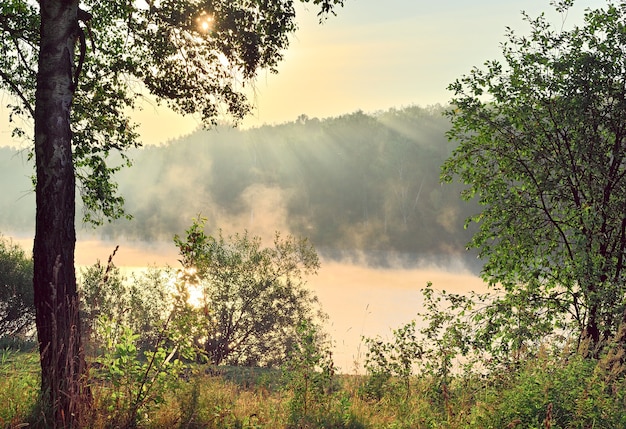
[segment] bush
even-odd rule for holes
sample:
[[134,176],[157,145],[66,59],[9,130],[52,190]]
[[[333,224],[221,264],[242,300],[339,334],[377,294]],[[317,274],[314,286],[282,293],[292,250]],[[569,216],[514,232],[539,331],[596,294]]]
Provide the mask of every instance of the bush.
[[608,428],[626,427],[626,415],[624,411],[626,404],[626,367],[623,363],[624,351],[614,349],[598,360],[576,353],[565,351],[559,355],[554,355],[542,350],[536,358],[526,360],[521,366],[517,373],[504,383],[498,381],[498,374],[490,374],[489,380],[496,381],[484,394],[484,401],[477,401],[471,413],[472,427],[479,428],[487,427],[562,428]]
[[[172,309],[172,292],[169,285],[174,277],[169,268],[160,268],[152,267],[140,274],[132,274],[130,279],[124,277],[112,261],[114,251],[107,264],[103,265],[99,262],[83,270],[79,287],[81,295],[81,319],[84,326],[83,332],[92,347],[98,348],[105,339],[98,337],[97,321],[106,320],[107,329],[113,329],[109,333],[114,339],[122,336],[124,328],[128,328],[138,335],[136,343],[140,350],[149,350],[161,334],[161,330]],[[97,350],[92,351],[97,354]]]
[[283,367],[285,383],[285,389],[292,395],[288,403],[289,416],[288,421],[288,428],[359,428],[363,427],[351,410],[352,405],[349,395],[341,390],[341,386],[336,378],[334,365],[330,348],[314,326],[304,321],[298,327],[298,340],[293,346],[286,363]]
[[369,338],[364,339],[367,348],[365,368],[370,376],[363,387],[364,394],[368,397],[378,400],[382,398],[392,381],[397,380],[402,390],[405,401],[409,399],[411,392],[411,378],[414,366],[422,354],[422,347],[416,335],[416,324],[414,320],[399,329],[393,330],[393,341],[385,342],[379,338],[375,339]]
[[117,325],[113,326],[105,317],[98,320],[99,335],[104,341],[100,356],[96,359],[97,365],[92,375],[92,382],[97,381],[95,389],[100,391],[100,407],[108,419],[104,426],[110,427],[133,428],[150,409],[164,402],[166,393],[177,390],[179,377],[185,367],[176,357],[177,346],[166,347],[167,324],[163,326],[160,336],[153,345],[151,350],[142,352],[136,345],[140,336],[127,327],[121,328],[121,334],[113,334],[113,329],[120,329]]
[[5,341],[11,342],[17,337],[23,338],[26,333],[33,328],[35,313],[33,293],[33,263],[31,258],[27,257],[23,249],[0,235],[0,338],[5,337]]

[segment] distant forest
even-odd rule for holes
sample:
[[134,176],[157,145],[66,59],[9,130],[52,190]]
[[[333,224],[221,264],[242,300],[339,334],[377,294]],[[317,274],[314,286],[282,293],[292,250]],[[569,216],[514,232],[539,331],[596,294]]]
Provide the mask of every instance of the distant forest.
[[[148,145],[129,154],[135,165],[118,173],[119,190],[133,219],[115,221],[98,228],[94,233],[111,240],[121,236],[142,241],[171,240],[174,234],[182,234],[198,213],[208,218],[207,225],[214,231],[228,219],[247,219],[240,228],[252,227],[269,213],[256,205],[269,204],[276,217],[280,212],[288,233],[308,237],[323,256],[329,258],[365,257],[368,264],[385,265],[392,261],[413,265],[418,262],[443,264],[461,258],[475,269],[477,258],[464,250],[472,232],[463,228],[464,220],[477,212],[477,207],[459,200],[459,185],[440,185],[440,167],[456,145],[444,136],[450,125],[441,107],[420,108],[415,106],[370,114],[359,112],[322,120],[301,116],[294,122],[245,130],[222,127],[209,131],[201,130],[159,146]],[[34,195],[31,191],[32,166],[26,161],[26,153],[0,147],[0,231],[6,234],[34,231]]]

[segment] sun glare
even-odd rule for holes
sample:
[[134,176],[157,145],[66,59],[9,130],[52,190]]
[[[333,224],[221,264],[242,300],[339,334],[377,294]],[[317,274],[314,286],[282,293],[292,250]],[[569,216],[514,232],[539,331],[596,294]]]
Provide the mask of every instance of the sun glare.
[[213,25],[214,17],[203,10],[198,17],[196,19],[197,24],[200,31],[205,32],[205,33],[210,31]]

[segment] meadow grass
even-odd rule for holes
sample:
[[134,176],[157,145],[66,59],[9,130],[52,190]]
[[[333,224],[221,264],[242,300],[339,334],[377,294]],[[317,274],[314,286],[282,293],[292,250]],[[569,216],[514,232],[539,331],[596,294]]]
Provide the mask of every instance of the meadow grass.
[[27,421],[37,405],[40,382],[40,368],[37,352],[20,352],[9,349],[2,349],[0,353],[0,426],[6,428],[16,428]]
[[[361,428],[406,429],[438,428],[445,429],[476,428],[611,428],[626,427],[626,368],[623,349],[610,351],[600,360],[591,359],[576,353],[557,355],[539,354],[515,367],[504,367],[487,374],[465,373],[443,380],[433,376],[411,376],[411,393],[407,398],[403,380],[390,379],[383,387],[379,398],[369,397],[365,388],[370,377],[362,375],[335,375],[332,383],[324,387],[321,395],[309,395],[307,406],[303,408],[297,400],[297,387],[286,380],[284,371],[253,368],[194,366],[169,387],[162,400],[142,410],[137,423],[137,428],[230,428],[253,429]],[[36,415],[39,381],[38,355],[34,352],[3,351],[0,363],[0,426],[6,428],[43,427]],[[95,381],[92,385],[93,402],[90,428],[124,428],[118,415],[122,410],[111,407],[112,387],[104,383]]]

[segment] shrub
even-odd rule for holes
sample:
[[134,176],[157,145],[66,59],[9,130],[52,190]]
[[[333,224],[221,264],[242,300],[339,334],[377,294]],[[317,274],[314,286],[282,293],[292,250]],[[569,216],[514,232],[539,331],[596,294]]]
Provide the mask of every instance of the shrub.
[[5,338],[6,346],[18,337],[20,337],[33,327],[35,314],[33,295],[33,264],[32,259],[26,256],[24,250],[18,245],[11,242],[0,235],[0,339]]

